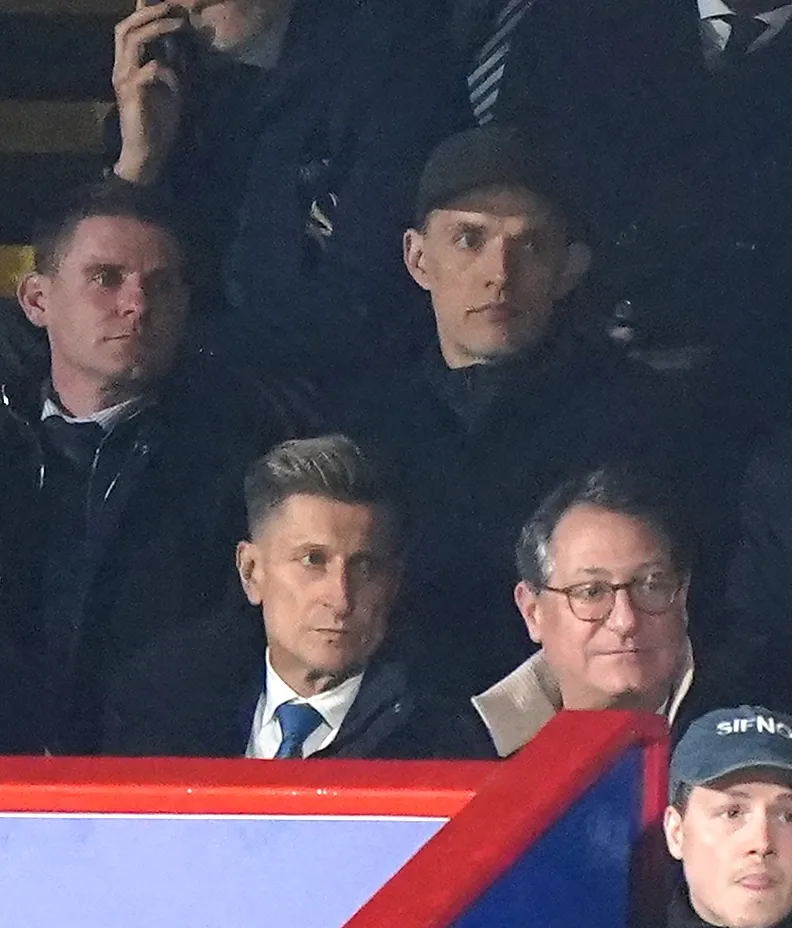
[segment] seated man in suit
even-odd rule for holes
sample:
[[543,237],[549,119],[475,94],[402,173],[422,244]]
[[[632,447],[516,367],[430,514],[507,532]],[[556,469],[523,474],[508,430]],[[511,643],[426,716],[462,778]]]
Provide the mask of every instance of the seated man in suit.
[[692,723],[672,754],[669,783],[669,802],[664,821],[666,841],[671,855],[682,863],[685,878],[673,895],[666,922],[667,928],[788,928],[792,923],[792,718],[763,708],[744,705],[710,712]]
[[499,682],[472,700],[490,732],[500,756],[508,756],[529,741],[560,709],[587,709],[624,708],[660,713],[673,723],[693,681],[692,649],[687,634],[686,598],[690,579],[691,544],[684,525],[658,485],[618,470],[599,470],[568,481],[548,495],[522,530],[517,546],[517,562],[520,578],[513,595],[533,641],[542,649]]
[[[7,707],[26,689],[25,712],[8,722],[23,727],[20,750],[70,754],[161,752],[160,730],[178,725],[172,714],[183,710],[162,698],[177,677],[189,703],[202,653],[185,643],[193,629],[211,622],[229,653],[246,638],[238,624],[220,628],[217,607],[236,586],[230,554],[245,522],[241,486],[247,464],[293,430],[281,417],[283,407],[252,391],[210,357],[195,355],[181,339],[190,304],[179,229],[144,192],[109,182],[70,194],[41,225],[36,236],[36,269],[19,283],[19,302],[29,321],[46,333],[49,350],[44,367],[3,386],[0,407],[0,654],[14,655],[10,666],[2,667],[0,700]],[[168,635],[183,642],[172,650],[166,646]]]
[[401,524],[385,481],[357,446],[341,435],[283,443],[253,465],[245,484],[250,535],[237,546],[237,568],[248,601],[262,610],[267,642],[265,659],[250,675],[248,691],[242,698],[244,723],[240,732],[231,732],[226,752],[256,758],[349,757],[368,758],[493,757],[486,735],[472,716],[468,719],[410,685],[403,666],[386,659],[384,642],[401,575],[402,554]]

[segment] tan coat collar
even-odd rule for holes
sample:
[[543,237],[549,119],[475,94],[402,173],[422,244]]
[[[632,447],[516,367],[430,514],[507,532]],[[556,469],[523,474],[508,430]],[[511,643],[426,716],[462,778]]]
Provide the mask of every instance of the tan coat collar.
[[[499,755],[505,757],[513,753],[527,743],[562,707],[561,693],[558,683],[541,649],[504,678],[482,693],[473,697],[471,701],[488,729]],[[693,681],[694,665],[691,643],[687,638],[685,652],[680,672],[672,687],[670,698],[661,711],[671,725]]]

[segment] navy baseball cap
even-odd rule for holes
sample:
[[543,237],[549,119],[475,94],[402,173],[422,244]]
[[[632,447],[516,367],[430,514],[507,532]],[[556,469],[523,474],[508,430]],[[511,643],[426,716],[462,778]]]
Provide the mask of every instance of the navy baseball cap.
[[753,767],[772,768],[792,773],[792,717],[761,707],[744,705],[736,708],[714,710],[692,722],[672,753],[669,775],[669,796],[672,802],[681,783],[694,786],[707,784],[733,772]]

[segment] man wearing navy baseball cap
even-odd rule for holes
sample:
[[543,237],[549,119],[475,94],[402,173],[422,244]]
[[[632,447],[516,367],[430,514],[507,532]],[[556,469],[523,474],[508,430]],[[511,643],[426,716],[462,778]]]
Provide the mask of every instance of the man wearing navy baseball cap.
[[673,752],[669,777],[669,803],[663,825],[671,856],[682,862],[686,885],[680,886],[671,900],[667,928],[792,928],[792,718],[762,707],[745,706],[712,711],[692,723]]

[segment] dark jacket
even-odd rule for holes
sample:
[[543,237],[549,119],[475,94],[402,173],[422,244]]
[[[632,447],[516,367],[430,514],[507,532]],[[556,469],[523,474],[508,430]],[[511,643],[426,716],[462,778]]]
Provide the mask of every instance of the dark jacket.
[[[730,401],[756,416],[777,417],[787,412],[792,385],[786,361],[792,340],[787,308],[792,290],[792,278],[785,250],[792,224],[792,102],[785,90],[792,75],[792,25],[730,69],[711,72],[704,59],[697,0],[666,0],[662,4],[625,0],[535,0],[515,32],[495,109],[496,120],[515,122],[557,159],[559,172],[577,192],[602,240],[598,269],[608,303],[621,306],[649,347],[701,344],[717,350],[722,378],[716,389],[730,391]],[[484,24],[466,26],[469,56]],[[482,8],[483,3],[455,0],[460,7]]]
[[[248,649],[229,674],[223,670],[223,655],[227,650],[218,637],[219,626],[206,624],[191,631],[192,650],[204,656],[203,667],[209,686],[184,690],[177,681],[160,681],[162,692],[140,692],[143,725],[119,729],[112,745],[113,753],[131,755],[170,755],[232,757],[245,755],[264,675],[262,656],[263,641]],[[368,666],[358,694],[331,745],[310,757],[323,758],[402,759],[496,759],[488,734],[472,711],[444,702],[422,688],[416,688],[399,662],[379,657]],[[158,703],[163,699],[174,706],[167,719],[174,724],[153,726],[145,719],[148,702]],[[222,686],[218,686],[218,676],[222,677]]]
[[[419,368],[385,384],[349,428],[377,447],[398,471],[410,515],[413,535],[406,578],[405,612],[410,618],[408,635],[425,679],[460,697],[479,692],[507,674],[533,651],[511,595],[516,579],[514,547],[520,529],[541,498],[566,477],[619,458],[635,459],[643,466],[680,476],[677,440],[685,418],[659,378],[638,371],[609,350],[570,334],[564,335],[528,357],[500,365],[449,370],[435,347]],[[700,468],[693,429],[688,430],[685,453],[688,470]]]
[[224,283],[223,299],[234,315],[217,321],[216,338],[242,330],[230,349],[253,357],[288,356],[310,372],[331,369],[334,381],[354,371],[362,358],[397,364],[425,332],[428,318],[401,262],[401,235],[411,219],[414,190],[425,157],[434,144],[469,121],[462,74],[451,58],[442,28],[441,7],[419,0],[397,5],[386,0],[296,0],[278,63],[271,73],[231,61],[213,61],[189,95],[191,108],[164,181],[185,212],[204,266],[202,277],[205,304],[216,310],[217,283]]
[[[619,225],[624,196],[630,181],[640,177],[647,157],[652,156],[657,128],[668,123],[668,115],[686,71],[676,55],[680,12],[686,11],[690,0],[667,0],[662,5],[642,3],[638,0],[534,0],[514,31],[494,110],[495,121],[515,123],[552,156],[562,177],[575,189],[603,236]],[[470,63],[494,29],[487,10],[497,5],[478,0],[455,0],[457,39]]]
[[[655,122],[650,151],[624,200],[621,224],[603,256],[614,301],[629,299],[636,323],[655,344],[707,344],[717,352],[722,390],[728,390],[734,408],[749,407],[749,415],[769,419],[787,414],[792,386],[786,361],[792,339],[787,309],[792,289],[792,279],[785,251],[792,223],[792,103],[784,90],[792,76],[792,29],[789,24],[765,46],[746,56],[731,69],[711,72],[704,63],[697,4],[692,0],[678,5],[669,15],[675,33],[665,39],[665,71],[678,74],[669,80],[668,116]],[[653,32],[646,35],[663,45]]]
[[[57,616],[42,599],[43,554],[49,545],[47,495],[52,469],[41,439],[41,390],[15,402],[6,388],[0,413],[0,472],[4,477],[2,505],[9,514],[0,527],[0,549],[5,567],[0,582],[0,641],[21,664],[4,668],[2,685],[11,699],[28,700],[27,717],[16,720],[25,749],[48,748],[56,753],[107,753],[106,731],[135,725],[140,708],[132,683],[152,686],[157,679],[190,681],[196,656],[187,645],[177,653],[156,648],[162,636],[179,637],[210,615],[218,623],[225,621],[217,606],[238,589],[233,548],[246,531],[241,489],[245,469],[252,459],[292,432],[297,423],[284,423],[263,394],[257,397],[255,413],[246,411],[252,395],[236,392],[233,379],[220,373],[212,361],[185,366],[160,388],[158,401],[116,427],[104,438],[91,467],[84,503],[84,556],[77,561],[80,588],[69,593],[65,615]],[[231,654],[257,632],[253,623],[247,628],[229,627],[222,639]],[[145,664],[148,683],[139,679],[141,660],[152,653],[158,656]]]
[[742,491],[741,510],[741,539],[729,571],[727,598],[732,614],[732,637],[745,643],[743,650],[750,649],[752,665],[758,676],[766,682],[772,706],[792,707],[792,684],[789,678],[787,657],[792,647],[792,591],[788,582],[792,565],[792,431],[785,429],[776,433],[757,450],[747,470]]

